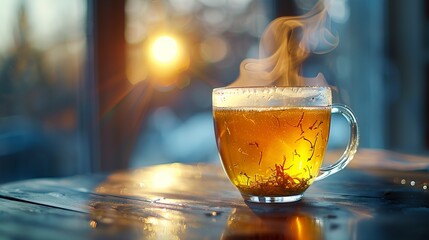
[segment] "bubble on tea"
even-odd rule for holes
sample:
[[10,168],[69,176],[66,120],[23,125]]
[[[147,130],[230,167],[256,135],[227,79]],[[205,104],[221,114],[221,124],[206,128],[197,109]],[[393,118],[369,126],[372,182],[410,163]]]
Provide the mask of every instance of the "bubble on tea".
[[318,54],[323,54],[332,50],[338,45],[339,41],[338,36],[332,32],[327,9],[329,7],[325,1],[318,1],[316,5],[307,13],[301,16],[288,16],[278,18],[271,22],[261,37],[259,49],[259,59],[245,59],[240,66],[240,76],[229,86],[328,86],[321,72],[315,77],[307,78],[300,75],[302,65],[304,61],[311,53]]

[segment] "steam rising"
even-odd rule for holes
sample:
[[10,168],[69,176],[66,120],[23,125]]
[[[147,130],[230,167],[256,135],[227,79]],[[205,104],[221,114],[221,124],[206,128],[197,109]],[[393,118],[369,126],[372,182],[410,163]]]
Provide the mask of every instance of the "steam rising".
[[259,59],[247,59],[242,62],[240,66],[240,75],[236,81],[229,86],[233,86],[315,86],[326,85],[323,75],[319,73],[315,78],[305,78],[300,75],[301,65],[310,53],[322,54],[333,50],[338,44],[338,37],[330,31],[330,25],[327,10],[323,2],[319,2],[312,10],[303,16],[283,17],[278,18],[272,21],[262,36],[260,42]]

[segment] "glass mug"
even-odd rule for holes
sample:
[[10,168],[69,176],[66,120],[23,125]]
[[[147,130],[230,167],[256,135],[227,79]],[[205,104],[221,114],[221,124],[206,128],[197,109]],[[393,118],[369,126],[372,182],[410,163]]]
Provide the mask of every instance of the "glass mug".
[[[357,150],[359,140],[358,127],[354,114],[347,106],[332,104],[331,88],[327,87],[227,87],[213,89],[213,114],[217,147],[223,167],[230,180],[236,187],[246,201],[263,203],[282,202],[292,202],[300,200],[305,190],[314,182],[325,178],[343,169],[352,159]],[[330,128],[331,114],[340,114],[347,119],[350,125],[350,138],[347,148],[339,160],[333,165],[321,167],[327,147]]]

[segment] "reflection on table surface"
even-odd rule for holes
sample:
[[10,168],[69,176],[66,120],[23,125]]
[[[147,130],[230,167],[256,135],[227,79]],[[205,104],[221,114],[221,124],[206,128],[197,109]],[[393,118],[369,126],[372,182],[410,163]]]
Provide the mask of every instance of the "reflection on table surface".
[[[227,179],[220,165],[202,164],[189,165],[177,164],[168,164],[114,173],[109,175],[92,175],[58,179],[38,179],[11,183],[0,186],[0,235],[6,238],[53,239],[128,239],[132,238],[151,239],[351,239],[428,239],[429,193],[427,189],[429,175],[425,169],[404,170],[391,167],[387,168],[376,165],[355,165],[323,181],[315,183],[305,194],[302,201],[291,204],[255,204],[245,203],[238,192]],[[369,159],[404,161],[423,162],[429,159],[423,158],[415,158],[384,151],[361,151],[355,160],[363,163]]]

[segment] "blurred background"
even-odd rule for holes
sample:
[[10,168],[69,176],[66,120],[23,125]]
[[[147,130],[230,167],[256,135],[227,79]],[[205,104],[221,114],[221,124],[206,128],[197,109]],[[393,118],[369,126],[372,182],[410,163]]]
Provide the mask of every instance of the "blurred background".
[[[249,57],[258,58],[259,37],[270,21],[280,16],[304,14],[315,4],[313,0],[46,0],[1,0],[0,5],[0,152],[0,183],[27,178],[65,176],[172,162],[218,162],[211,113],[211,92],[213,88],[228,85],[238,77],[240,61]],[[311,56],[304,64],[302,74],[307,77],[315,77],[320,71],[336,90],[334,101],[350,105],[355,112],[360,124],[362,148],[378,148],[422,155],[427,154],[429,146],[428,116],[429,66],[429,2],[422,0],[405,1],[397,0],[328,0],[332,27],[340,38],[339,46],[329,54]],[[348,139],[346,122],[333,118],[329,149],[341,149]]]

